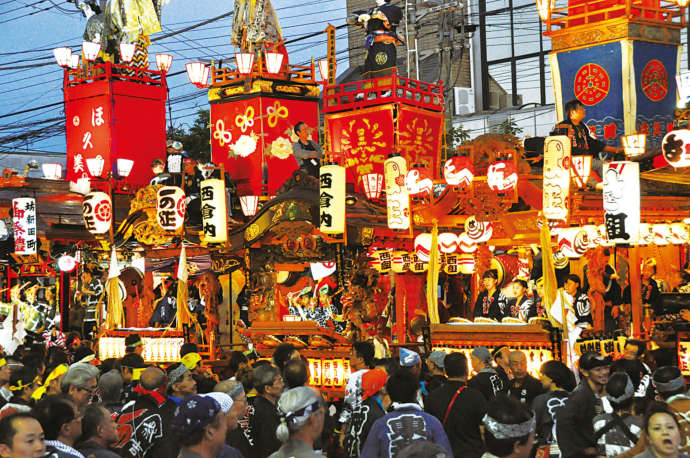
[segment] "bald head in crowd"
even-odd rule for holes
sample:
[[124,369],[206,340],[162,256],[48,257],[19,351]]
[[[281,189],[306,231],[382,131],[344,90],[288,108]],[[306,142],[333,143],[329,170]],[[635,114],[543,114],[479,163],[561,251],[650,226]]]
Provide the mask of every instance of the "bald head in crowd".
[[140,379],[140,383],[143,388],[147,390],[154,390],[161,387],[165,385],[166,381],[166,373],[157,367],[149,367],[142,372]]

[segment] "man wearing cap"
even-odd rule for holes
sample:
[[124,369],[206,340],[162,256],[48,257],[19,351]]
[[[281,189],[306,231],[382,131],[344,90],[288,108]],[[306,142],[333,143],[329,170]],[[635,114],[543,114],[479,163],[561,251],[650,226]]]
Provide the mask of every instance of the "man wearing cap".
[[[399,355],[399,361],[401,368],[407,370],[415,376],[419,380],[421,375],[422,365],[421,357],[417,352],[401,347]],[[424,398],[429,393],[425,386],[425,382],[420,382],[420,384],[417,395],[417,402],[423,409],[424,405]]]
[[472,368],[478,373],[468,381],[468,386],[477,390],[482,393],[486,400],[489,401],[495,397],[499,393],[506,393],[509,387],[504,384],[503,380],[491,365],[491,355],[489,351],[486,347],[476,347],[471,354],[471,358]]
[[[182,446],[178,458],[212,458],[217,456],[224,446],[227,432],[227,422],[219,404],[214,398],[195,395],[184,400],[177,409],[171,426],[174,433],[179,438]],[[173,456],[171,455],[158,455],[162,456]]]
[[[657,270],[656,261],[653,257],[643,263],[641,274],[641,301],[644,306],[652,311],[656,317],[663,313],[660,290],[657,281],[653,278]],[[631,288],[629,284],[625,288],[622,295],[622,302],[627,305],[631,304]]]
[[431,392],[427,399],[425,411],[435,416],[442,424],[450,442],[455,457],[479,458],[485,450],[480,431],[482,419],[486,413],[486,401],[483,395],[478,390],[467,387],[468,364],[465,355],[459,352],[455,352],[445,356],[445,372],[448,378],[446,384]]
[[118,429],[118,442],[113,448],[122,458],[149,458],[177,456],[179,446],[169,427],[172,417],[172,409],[164,409],[167,400],[165,396],[166,384],[166,375],[162,370],[156,367],[149,367],[143,371],[140,377],[139,384],[134,390],[137,395],[136,399],[125,404],[122,409],[115,417]]
[[[687,396],[685,379],[680,370],[677,366],[664,366],[657,369],[653,375],[653,383],[660,396],[676,414],[680,427],[681,436],[683,439],[679,451],[686,454],[690,453],[690,397]],[[643,453],[649,446],[647,434],[643,431],[637,444],[631,449],[620,456],[622,458],[630,458]]]
[[529,374],[527,370],[527,360],[525,354],[521,350],[511,351],[509,356],[510,362],[510,367],[514,377],[509,383],[509,394],[529,406],[531,406],[535,397],[543,393],[543,388],[541,382]]
[[387,375],[385,371],[378,368],[367,370],[362,376],[362,402],[357,411],[353,412],[347,433],[345,439],[344,446],[347,457],[359,457],[363,446],[374,423],[377,419],[382,417],[386,414],[386,410],[390,404],[390,399],[385,390],[385,384],[387,379]]
[[579,361],[579,367],[583,377],[578,386],[572,393],[566,402],[565,406],[558,411],[556,424],[559,446],[563,458],[571,458],[586,456],[596,456],[596,442],[593,429],[593,420],[596,415],[604,412],[602,397],[605,396],[605,388],[608,381],[610,369],[610,358],[605,358],[599,353],[589,351],[582,356]]
[[[234,401],[231,396],[224,392],[217,392],[213,392],[201,395],[201,396],[213,399],[218,403],[225,418],[228,433],[238,428],[237,416],[233,414]],[[226,438],[226,443],[224,443],[221,451],[214,458],[243,458],[243,454],[237,449],[227,444],[227,435]]]
[[509,358],[510,350],[508,346],[504,345],[500,345],[494,349],[491,353],[492,357],[496,364],[495,369],[497,373],[501,376],[505,386],[509,386],[510,381],[512,377],[512,374],[510,370],[510,362]]
[[427,365],[429,372],[426,383],[426,389],[428,393],[432,392],[443,385],[447,380],[444,374],[444,362],[446,355],[446,353],[442,351],[432,351],[427,358]]

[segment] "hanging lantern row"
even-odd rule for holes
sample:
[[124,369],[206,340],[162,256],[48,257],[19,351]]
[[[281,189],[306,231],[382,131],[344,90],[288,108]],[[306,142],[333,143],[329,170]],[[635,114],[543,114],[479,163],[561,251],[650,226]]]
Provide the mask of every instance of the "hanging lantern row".
[[[462,233],[458,234],[448,232],[444,233],[439,233],[437,240],[439,251],[444,254],[450,254],[459,251],[466,253],[472,253],[476,251],[479,244],[488,242],[493,235],[493,227],[491,223],[477,222],[475,221],[468,228],[466,220],[466,231]],[[432,245],[432,235],[429,233],[422,233],[417,235],[414,242],[415,252],[422,261],[429,262]]]
[[[381,249],[374,249],[369,252],[369,266],[373,269],[381,273],[386,273],[390,272],[399,273],[422,273],[428,270],[428,262],[419,257],[417,253],[411,253],[406,251]],[[441,270],[450,275],[464,274],[469,275],[475,272],[475,259],[473,254],[445,254],[440,254],[440,260]]]
[[463,156],[456,156],[449,159],[444,163],[443,173],[446,184],[453,186],[468,187],[471,183],[474,177],[474,167],[469,157]]

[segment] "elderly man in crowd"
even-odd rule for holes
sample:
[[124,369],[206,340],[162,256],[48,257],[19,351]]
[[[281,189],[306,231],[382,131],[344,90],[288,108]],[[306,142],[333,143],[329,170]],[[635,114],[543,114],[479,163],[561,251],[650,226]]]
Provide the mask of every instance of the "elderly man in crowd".
[[110,449],[118,440],[118,435],[117,426],[110,412],[103,404],[95,403],[87,406],[82,421],[82,441],[78,444],[77,448],[85,457],[104,458],[119,458],[119,456]]
[[[172,432],[179,438],[182,447],[177,458],[215,458],[222,449],[225,442],[228,425],[221,407],[215,399],[199,395],[193,395],[182,401],[176,410],[176,414],[172,422]],[[161,457],[174,455],[151,455]]]
[[98,378],[100,374],[98,368],[90,364],[84,363],[77,363],[70,366],[62,378],[61,383],[62,392],[70,397],[74,402],[75,406],[79,412],[83,412],[85,408],[89,403],[97,390],[98,384]]

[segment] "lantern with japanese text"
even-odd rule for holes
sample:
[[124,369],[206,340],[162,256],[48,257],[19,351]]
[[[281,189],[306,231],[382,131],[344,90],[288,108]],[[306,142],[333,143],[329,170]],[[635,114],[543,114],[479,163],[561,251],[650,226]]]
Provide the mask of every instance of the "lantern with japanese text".
[[438,236],[438,242],[439,250],[443,253],[453,253],[457,250],[458,246],[458,238],[456,234],[452,233],[440,233]]
[[669,164],[676,168],[686,167],[690,166],[690,130],[686,129],[672,130],[663,137],[661,149],[664,157]]
[[546,218],[550,220],[567,220],[569,208],[569,194],[571,158],[571,142],[568,136],[548,136],[545,141],[544,150],[543,183],[543,213]]
[[415,253],[422,262],[428,262],[430,259],[430,255],[432,239],[432,235],[429,233],[422,233],[417,235],[414,242]]
[[456,275],[460,273],[460,268],[459,264],[460,258],[458,254],[446,254],[444,257],[443,270],[446,274],[451,275]]
[[486,242],[491,239],[493,232],[493,226],[491,222],[486,222],[478,221],[475,216],[470,216],[465,221],[465,233],[468,239],[476,244]]
[[569,228],[559,229],[557,233],[558,243],[560,251],[566,256],[570,258],[578,258],[585,254],[585,253],[589,247],[589,241],[588,232],[583,228]]
[[392,268],[393,272],[398,273],[403,273],[408,271],[410,267],[411,261],[411,254],[405,251],[394,251],[392,254]]
[[447,160],[444,165],[443,171],[444,179],[448,185],[453,186],[467,187],[471,184],[474,177],[474,167],[469,157],[463,156],[456,156]]
[[465,253],[461,253],[463,254],[459,254],[458,263],[459,268],[459,272],[466,275],[473,274],[475,270],[475,260],[474,255]]
[[602,224],[602,225],[597,226],[600,236],[600,245],[603,247],[610,247],[615,245],[615,243],[611,241],[608,237],[607,231],[606,229],[606,225]]
[[96,191],[88,193],[84,198],[82,205],[83,217],[87,230],[94,234],[103,234],[108,232],[111,228],[113,217],[112,201],[110,195],[103,192]]
[[387,203],[387,213],[388,227],[391,229],[408,230],[410,226],[410,218],[409,197],[405,182],[407,174],[407,166],[405,158],[399,155],[393,155],[384,162],[385,179]]
[[640,191],[639,164],[635,162],[621,161],[619,162],[611,162],[604,170],[604,183],[603,196],[604,220],[609,241],[616,243],[627,243],[636,242],[639,234],[640,214]]
[[384,177],[382,174],[376,173],[370,173],[361,176],[362,184],[365,194],[369,200],[378,200],[380,196],[383,187]]
[[405,178],[405,184],[409,195],[416,196],[426,194],[431,195],[433,187],[433,183],[431,175],[429,171],[422,167],[415,167],[410,169]]
[[319,196],[320,218],[320,231],[326,234],[342,234],[345,230],[345,209],[346,187],[346,171],[344,167],[336,164],[330,164],[320,166],[320,192]]
[[227,239],[227,214],[225,188],[224,181],[220,179],[207,179],[200,183],[201,208],[203,231],[203,240],[208,243],[224,243]]
[[506,193],[512,191],[518,183],[518,174],[515,165],[512,161],[496,161],[489,166],[487,173],[487,183],[490,189],[498,193]]
[[172,231],[176,231],[183,226],[186,209],[186,197],[184,192],[181,188],[174,186],[163,186],[158,190],[157,197],[157,220],[160,227],[165,230]]
[[16,198],[12,200],[12,211],[14,235],[14,252],[19,255],[32,255],[37,253],[37,235],[36,204],[35,199],[31,198]]
[[386,273],[392,270],[392,255],[390,251],[385,249],[380,249],[373,252],[370,256],[371,259],[369,263],[371,268],[381,273]]
[[[415,273],[422,273],[428,270],[428,261],[422,260],[415,252],[410,256],[412,257],[410,267],[410,272]],[[428,260],[428,255],[427,258]]]
[[578,188],[583,188],[587,182],[591,173],[592,160],[592,156],[584,155],[579,155],[575,156],[571,156],[571,162],[572,166],[571,171],[571,175],[575,183]]
[[587,232],[587,237],[589,241],[589,245],[588,248],[593,249],[599,246],[601,241],[601,235],[596,225],[586,225],[581,228]]

